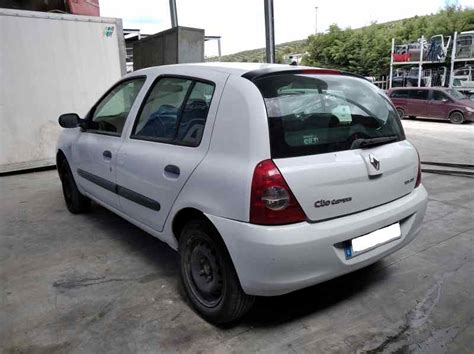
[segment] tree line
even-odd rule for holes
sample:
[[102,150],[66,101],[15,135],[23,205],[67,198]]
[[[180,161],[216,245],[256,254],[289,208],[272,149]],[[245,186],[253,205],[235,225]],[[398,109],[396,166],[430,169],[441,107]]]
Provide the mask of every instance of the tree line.
[[474,30],[474,10],[469,8],[463,9],[458,6],[448,6],[435,14],[426,16],[417,16],[412,18],[380,24],[374,23],[369,26],[358,29],[342,29],[336,25],[331,25],[327,33],[310,36],[307,41],[306,54],[303,59],[303,65],[340,69],[366,76],[379,77],[388,73],[390,63],[391,39],[395,38],[397,44],[417,41],[423,34],[427,40],[435,34],[452,35],[456,32]]
[[[456,32],[474,30],[474,11],[471,7],[463,9],[455,5],[444,8],[433,15],[421,16],[380,24],[374,23],[369,26],[357,29],[342,29],[334,23],[326,33],[310,36],[305,40],[283,43],[276,46],[276,63],[284,63],[284,56],[293,53],[305,53],[302,64],[311,66],[340,69],[366,76],[380,77],[388,74],[389,70],[391,46],[391,39],[395,38],[397,44],[417,41],[423,34],[427,40],[435,34],[452,35]],[[220,58],[216,57],[205,59],[209,61],[265,62],[265,49],[261,48],[224,56]]]

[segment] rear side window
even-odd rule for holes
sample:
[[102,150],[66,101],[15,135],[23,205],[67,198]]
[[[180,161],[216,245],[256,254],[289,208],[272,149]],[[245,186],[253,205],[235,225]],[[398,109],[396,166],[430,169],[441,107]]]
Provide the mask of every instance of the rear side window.
[[198,146],[201,141],[208,112],[214,91],[214,85],[189,79],[166,77],[158,80],[150,90],[143,106],[137,118],[132,134],[133,138],[191,146]]
[[408,91],[406,90],[394,90],[390,95],[390,97],[395,98],[407,98],[408,96]]
[[411,99],[426,100],[427,100],[429,91],[427,90],[409,90],[409,95],[407,96]]
[[326,153],[346,150],[350,149],[354,140],[389,137],[399,140],[404,140],[404,134],[396,111],[387,96],[379,89],[369,82],[355,77],[336,75],[277,74],[257,79],[255,83],[263,95],[267,111],[269,127],[271,152],[273,158],[281,158]]

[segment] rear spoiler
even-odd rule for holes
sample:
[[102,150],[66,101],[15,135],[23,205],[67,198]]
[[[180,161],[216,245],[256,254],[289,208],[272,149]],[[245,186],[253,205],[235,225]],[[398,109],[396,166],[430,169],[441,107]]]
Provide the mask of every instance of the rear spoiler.
[[296,69],[293,67],[290,68],[285,66],[277,67],[271,67],[250,71],[242,75],[242,77],[252,81],[268,76],[284,74],[291,74],[328,75],[340,75],[356,77],[364,80],[369,81],[364,77],[360,75],[333,69],[317,68],[307,68]]

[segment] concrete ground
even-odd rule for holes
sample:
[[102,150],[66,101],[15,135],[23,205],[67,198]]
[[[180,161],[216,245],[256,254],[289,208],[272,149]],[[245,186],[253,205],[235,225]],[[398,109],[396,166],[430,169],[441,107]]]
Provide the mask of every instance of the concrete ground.
[[[474,194],[474,179],[430,174],[423,175],[423,181],[430,194],[429,207],[420,236],[405,248],[370,267],[331,281],[281,297],[259,299],[251,312],[233,328],[216,328],[195,315],[185,302],[178,280],[178,259],[176,254],[166,245],[96,204],[90,214],[73,216],[65,208],[56,171],[0,177],[0,347],[4,353],[111,352],[115,353],[142,352],[358,352],[472,353],[474,340]],[[453,126],[449,124],[423,121],[404,121],[408,137],[418,145],[422,158],[447,162],[472,163],[474,125]]]
[[407,137],[418,149],[422,160],[425,161],[435,162],[439,161],[453,163],[474,164],[474,123],[468,123],[460,125],[456,125],[446,122],[435,121],[415,119],[403,119],[403,123]]

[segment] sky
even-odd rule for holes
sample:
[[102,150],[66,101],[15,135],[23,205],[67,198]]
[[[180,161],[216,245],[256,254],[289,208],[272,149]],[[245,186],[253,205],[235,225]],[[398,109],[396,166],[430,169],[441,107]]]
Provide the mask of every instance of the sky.
[[[294,40],[304,39],[315,32],[316,22],[316,5],[317,7],[317,32],[325,32],[330,25],[335,23],[342,28],[358,28],[374,22],[381,23],[394,20],[433,13],[444,7],[447,2],[456,2],[460,5],[474,7],[474,0],[347,0],[274,0],[275,39],[277,44]],[[264,0],[176,0],[179,25],[205,29],[205,35],[221,36],[222,54],[229,54],[250,49],[265,47]],[[146,34],[152,34],[170,28],[169,0],[100,0],[101,16],[123,18],[124,28],[139,28]],[[205,48],[205,56],[217,55],[217,42],[208,41]]]

